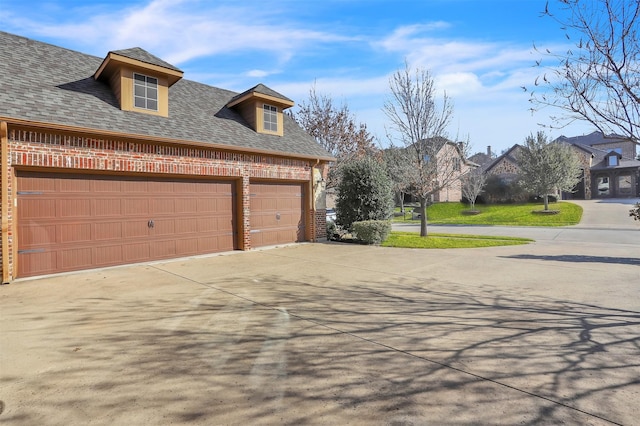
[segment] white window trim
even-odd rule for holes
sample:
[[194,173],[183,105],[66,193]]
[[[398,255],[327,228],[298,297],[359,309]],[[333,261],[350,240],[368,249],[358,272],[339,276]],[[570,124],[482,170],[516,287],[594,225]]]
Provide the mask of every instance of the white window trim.
[[[272,105],[267,104],[263,104],[263,130],[266,132],[278,133],[278,108]],[[267,116],[274,119],[276,121],[267,120]],[[275,124],[275,129],[270,128]],[[267,129],[267,123],[270,126]]]
[[[133,107],[138,109],[142,109],[150,111],[159,111],[159,89],[158,78],[139,73],[133,72]],[[142,86],[142,84],[136,80],[136,76],[140,76],[145,78],[144,86],[145,90],[145,96],[136,96],[135,91],[137,85]],[[155,109],[146,107],[136,106],[136,98],[145,99],[145,105],[147,105],[149,100],[155,101],[156,105]],[[156,89],[156,95],[155,99],[147,97],[147,89],[151,87]],[[153,87],[153,83],[148,82],[149,79],[155,79],[155,87]]]

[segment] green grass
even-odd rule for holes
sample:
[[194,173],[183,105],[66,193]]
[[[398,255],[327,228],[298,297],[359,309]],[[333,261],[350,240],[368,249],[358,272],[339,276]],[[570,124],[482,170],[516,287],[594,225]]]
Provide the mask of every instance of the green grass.
[[[460,203],[436,203],[427,208],[427,219],[429,224],[497,225],[514,226],[563,226],[579,224],[582,214],[582,208],[576,204],[565,202],[549,203],[549,210],[559,210],[559,214],[533,214],[534,210],[539,211],[544,209],[542,204],[532,203],[513,205],[476,205],[476,209],[482,212],[476,215],[466,215],[462,212],[469,209],[467,205]],[[411,220],[411,213],[413,207],[407,207],[406,219],[400,216],[394,218],[394,222],[419,223],[419,220]],[[399,214],[399,207],[395,210]]]
[[432,233],[425,237],[420,237],[419,233],[392,231],[388,239],[380,245],[387,247],[410,248],[441,249],[464,248],[476,248],[527,244],[535,240],[523,238],[490,236],[466,235],[452,234]]

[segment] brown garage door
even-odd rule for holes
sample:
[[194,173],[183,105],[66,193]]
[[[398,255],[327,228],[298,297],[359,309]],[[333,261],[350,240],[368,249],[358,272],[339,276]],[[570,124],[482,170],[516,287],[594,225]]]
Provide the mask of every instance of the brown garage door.
[[251,219],[251,247],[257,247],[269,245],[305,241],[304,197],[303,184],[281,183],[251,183],[250,191]]
[[18,175],[18,276],[22,277],[161,259],[229,250],[235,249],[235,215],[234,184],[230,182],[126,177],[52,174],[24,172]]

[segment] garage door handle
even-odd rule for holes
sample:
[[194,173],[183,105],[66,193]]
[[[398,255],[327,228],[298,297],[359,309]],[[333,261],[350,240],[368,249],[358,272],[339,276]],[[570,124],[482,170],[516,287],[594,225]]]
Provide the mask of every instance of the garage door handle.
[[148,223],[148,228],[154,228],[154,224],[155,225],[153,220],[149,220]]

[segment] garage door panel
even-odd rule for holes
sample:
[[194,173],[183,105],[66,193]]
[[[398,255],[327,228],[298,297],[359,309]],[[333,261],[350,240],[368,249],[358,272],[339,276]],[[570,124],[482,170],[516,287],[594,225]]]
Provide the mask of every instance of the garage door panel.
[[140,237],[147,237],[149,233],[148,221],[144,220],[130,220],[132,221],[122,222],[122,230],[123,238],[128,239]]
[[56,199],[40,199],[26,198],[29,197],[33,197],[33,195],[25,195],[18,193],[22,201],[20,207],[20,213],[22,218],[29,219],[50,219],[56,217]]
[[234,235],[236,221],[234,197],[235,182],[178,179],[54,174],[46,173],[18,172],[18,233],[19,277],[168,258],[184,255],[200,254],[235,249],[237,239]]
[[18,275],[20,276],[41,275],[57,272],[57,252],[26,252],[21,254],[18,269]]
[[121,199],[119,198],[102,198],[94,200],[94,215],[100,217],[120,216],[122,213],[123,215]]
[[35,177],[25,177],[21,179],[21,183],[19,189],[21,191],[48,192],[56,192],[57,181],[53,180],[45,180]]
[[109,179],[104,179],[96,178],[91,180],[92,188],[93,192],[104,193],[115,193],[113,192],[121,193],[126,190],[122,187],[122,182],[117,180]]
[[176,205],[176,200],[172,199],[152,199],[150,203],[149,213],[152,215],[163,214],[175,214],[176,212],[175,203]]
[[120,182],[121,188],[121,192],[126,193],[149,193],[147,182],[138,180],[125,180]]
[[197,213],[198,211],[198,200],[193,198],[187,199],[181,199],[180,202],[176,203],[176,213],[186,214]]
[[41,224],[33,223],[28,225],[18,225],[18,234],[21,242],[31,248],[33,248],[39,245],[47,245],[57,243],[56,232],[56,226],[52,224]]
[[98,247],[94,249],[93,254],[95,261],[96,265],[111,265],[121,263],[125,261],[123,254],[123,247],[119,245],[111,245],[113,246]]
[[129,199],[122,199],[122,215],[137,216],[144,214],[149,215],[149,200],[145,198],[131,198]]
[[92,223],[71,223],[69,224],[61,224],[57,225],[57,232],[59,236],[56,240],[60,243],[66,243],[89,242],[92,240]]
[[101,241],[108,240],[118,240],[123,238],[123,229],[122,223],[120,221],[96,223],[94,223],[94,236],[95,240]]
[[214,224],[215,222],[216,229],[221,232],[226,234],[233,233],[234,229],[234,225],[233,221],[229,218],[223,217],[218,217],[219,218],[216,218]]
[[304,206],[304,197],[303,184],[297,183],[256,183],[252,182],[250,190],[251,196],[250,200],[251,206],[251,243],[253,247],[303,241],[305,237]]
[[162,241],[154,241],[150,246],[150,256],[153,258],[165,258],[172,257],[176,255],[176,242],[173,240],[166,240]]
[[56,204],[58,216],[64,218],[69,217],[67,218],[84,217],[91,216],[91,200],[87,199],[67,198],[56,199]]
[[151,258],[149,246],[149,242],[139,242],[141,243],[122,244],[123,259],[123,263],[130,263],[139,262],[147,260]]
[[57,269],[61,270],[65,270],[89,268],[93,265],[92,258],[92,247],[82,247],[78,248],[64,248],[57,251]]
[[63,193],[84,193],[88,192],[92,190],[92,181],[87,180],[83,179],[69,179],[67,180],[62,180],[58,181],[58,192]]
[[178,234],[185,234],[196,233],[199,231],[198,227],[198,223],[199,219],[195,219],[192,217],[187,218],[180,218],[175,220],[175,232]]
[[150,236],[158,236],[171,235],[175,233],[175,219],[171,218],[166,219],[154,219],[154,224],[150,231]]

